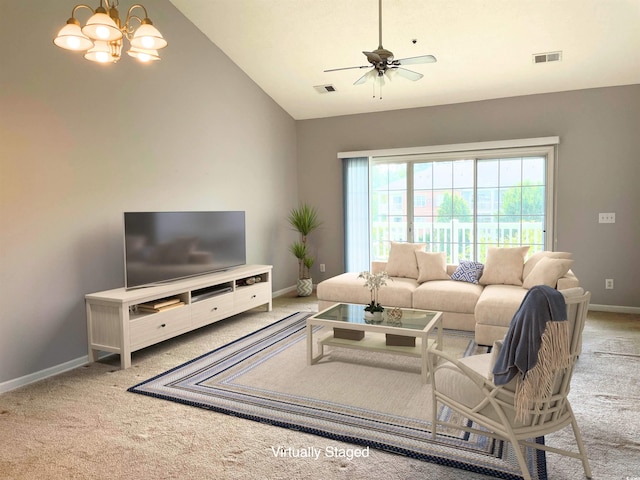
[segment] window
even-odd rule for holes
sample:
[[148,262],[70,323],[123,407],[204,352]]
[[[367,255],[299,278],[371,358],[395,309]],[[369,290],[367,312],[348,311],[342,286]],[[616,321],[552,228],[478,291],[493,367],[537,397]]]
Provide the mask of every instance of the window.
[[489,150],[398,155],[369,155],[369,252],[371,261],[385,261],[388,257],[390,241],[427,243],[427,251],[446,252],[448,263],[457,263],[461,260],[485,261],[488,247],[530,245],[530,253],[553,248],[551,231],[553,207],[552,177],[554,161],[554,147],[534,145],[530,147]]

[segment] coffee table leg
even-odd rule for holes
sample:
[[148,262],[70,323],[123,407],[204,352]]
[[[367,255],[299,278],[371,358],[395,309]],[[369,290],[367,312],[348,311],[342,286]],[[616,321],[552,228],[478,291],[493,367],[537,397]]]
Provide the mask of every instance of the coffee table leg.
[[313,355],[313,341],[312,337],[313,333],[313,330],[311,325],[307,325],[306,327],[307,333],[307,363],[309,366],[312,365]]
[[421,373],[422,375],[422,379],[423,383],[428,383],[428,375],[427,377],[428,369],[427,349],[428,341],[428,334],[424,334],[421,338],[421,351],[422,369]]

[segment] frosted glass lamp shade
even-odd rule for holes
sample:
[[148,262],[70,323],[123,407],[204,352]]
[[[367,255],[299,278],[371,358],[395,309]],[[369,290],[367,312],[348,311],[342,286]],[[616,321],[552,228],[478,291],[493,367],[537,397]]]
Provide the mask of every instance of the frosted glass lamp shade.
[[139,49],[152,50],[157,50],[165,47],[167,44],[166,40],[162,37],[161,33],[153,26],[150,20],[145,19],[138,29],[135,32],[133,37],[130,42],[132,46]]
[[89,18],[86,25],[82,28],[82,32],[88,37],[94,40],[107,42],[121,39],[123,35],[119,28],[111,17],[105,13],[101,12],[97,9],[95,14]]
[[146,63],[152,61],[160,60],[157,50],[140,49],[140,48],[133,47],[127,51],[128,55],[138,59],[141,62]]
[[93,42],[86,36],[82,32],[78,23],[74,19],[71,19],[59,32],[54,40],[54,44],[62,48],[74,51],[84,51],[93,47]]
[[84,56],[87,60],[93,61],[99,63],[108,63],[112,61],[111,50],[107,42],[100,41],[96,41],[93,48],[89,49]]

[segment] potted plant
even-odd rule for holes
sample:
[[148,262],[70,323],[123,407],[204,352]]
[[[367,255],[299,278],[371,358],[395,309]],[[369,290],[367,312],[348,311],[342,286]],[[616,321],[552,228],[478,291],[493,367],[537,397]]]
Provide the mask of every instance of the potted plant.
[[371,303],[364,307],[365,315],[365,319],[380,321],[382,320],[382,313],[384,312],[384,308],[380,304],[378,300],[378,295],[380,287],[386,285],[386,280],[390,278],[386,272],[382,272],[375,274],[366,271],[359,274],[358,278],[365,278],[365,284],[363,285],[369,289],[371,296]]
[[300,235],[300,239],[296,241],[290,246],[290,250],[298,260],[299,269],[298,273],[297,290],[298,296],[309,296],[312,292],[313,288],[312,279],[310,275],[310,270],[314,263],[314,259],[310,254],[307,242],[309,234],[321,225],[316,209],[306,204],[302,204],[297,208],[292,209],[287,220],[290,224]]

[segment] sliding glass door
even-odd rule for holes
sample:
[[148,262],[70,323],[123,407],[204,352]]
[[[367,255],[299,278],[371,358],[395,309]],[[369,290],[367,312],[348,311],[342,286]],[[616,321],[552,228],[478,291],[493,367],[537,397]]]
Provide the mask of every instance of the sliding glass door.
[[550,230],[553,199],[550,187],[553,160],[552,149],[531,148],[493,152],[487,151],[440,155],[412,155],[370,158],[369,201],[370,260],[387,260],[390,241],[427,243],[427,252],[446,252],[448,263],[457,263],[461,260],[485,261],[488,247],[530,245],[530,253],[546,249],[552,243]]

